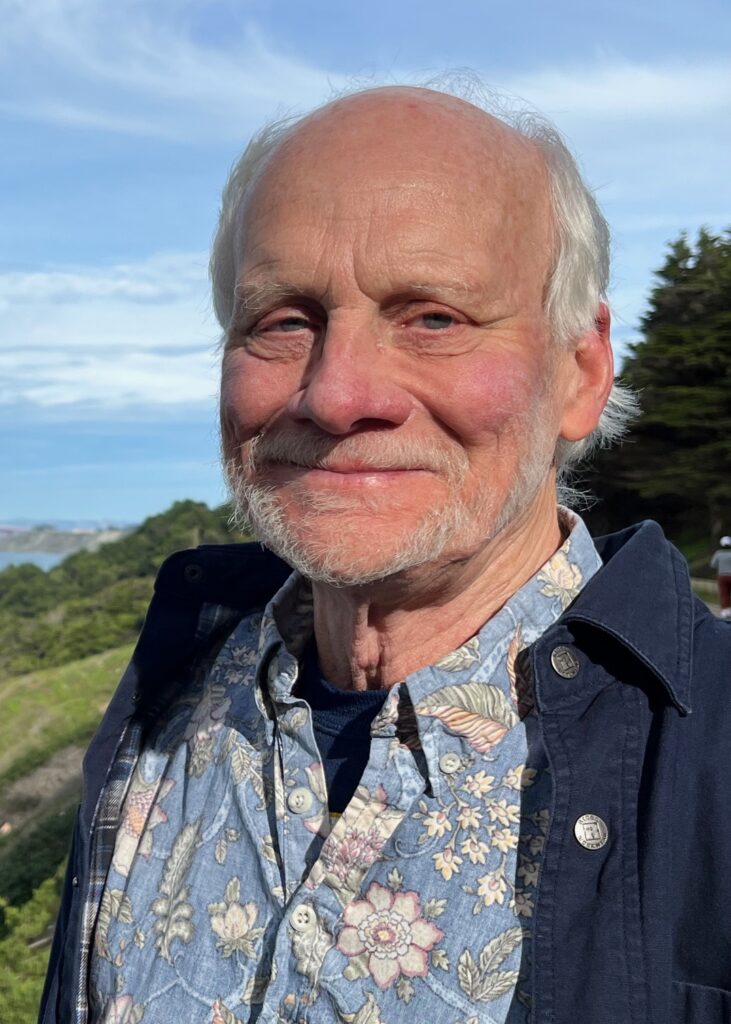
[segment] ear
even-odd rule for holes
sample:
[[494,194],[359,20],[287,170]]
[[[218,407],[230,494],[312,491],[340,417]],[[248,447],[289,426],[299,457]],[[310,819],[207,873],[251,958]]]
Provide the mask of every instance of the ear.
[[601,303],[598,309],[594,327],[579,338],[569,357],[569,364],[565,369],[564,380],[565,384],[564,403],[560,425],[560,437],[567,441],[578,441],[589,435],[596,427],[610,394],[614,377],[614,363],[610,340],[610,314],[606,303]]

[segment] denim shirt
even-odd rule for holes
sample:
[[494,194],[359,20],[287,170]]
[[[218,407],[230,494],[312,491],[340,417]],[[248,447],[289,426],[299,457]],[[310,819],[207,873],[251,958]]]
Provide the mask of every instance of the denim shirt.
[[[535,1024],[572,1024],[576,1019],[602,1024],[723,1024],[731,1018],[731,882],[727,777],[731,776],[729,681],[731,631],[691,595],[685,564],[654,523],[646,523],[596,542],[604,564],[555,622],[526,650],[541,741],[550,768],[551,814],[535,832],[543,840],[538,883],[521,954],[530,949],[530,977],[518,976],[517,990],[530,990]],[[85,785],[41,1010],[42,1024],[85,1020],[90,936],[97,920],[120,825],[119,815],[137,759],[129,753],[149,745],[188,674],[191,688],[207,676],[236,624],[262,608],[290,573],[271,555],[251,546],[201,549],[175,555],[164,565],[138,647],[85,760]],[[465,913],[449,931],[440,924],[451,908],[426,907],[431,895],[398,881],[406,865],[423,854],[417,846],[396,851],[400,863],[362,881],[347,921],[335,887],[323,879],[312,892],[302,883],[288,905],[296,917],[276,926],[286,955],[260,983],[255,969],[250,1016],[258,1015],[257,986],[284,977],[299,982],[263,1020],[321,1020],[301,995],[316,988],[296,967],[298,955],[327,985],[345,1001],[336,1008],[343,1020],[374,1024],[393,1006],[404,1017],[410,1005],[395,992],[404,978],[418,991],[456,968],[457,985],[448,994],[465,995],[460,983],[479,985],[479,972],[494,965],[476,935],[490,915]],[[316,816],[316,780],[285,788],[272,801],[272,772],[265,770],[261,788],[274,810],[269,835],[280,837],[284,858],[259,860],[283,888],[294,877],[290,851],[326,849],[328,840],[291,823]],[[250,877],[228,871],[241,885],[213,895],[205,911],[211,941],[252,942],[254,952],[269,941],[242,892]],[[411,782],[439,800],[450,779],[429,756],[426,730],[418,730],[426,763],[398,735],[387,740],[412,754],[418,775],[402,773],[402,790],[386,793],[398,810]],[[108,1021],[140,1021],[145,1009],[120,990],[106,1009]],[[588,814],[602,818],[608,838],[589,848],[577,838],[578,822]],[[155,933],[152,940],[168,937],[173,963],[187,950],[185,908],[174,928]],[[287,760],[286,716],[303,738],[296,700],[286,711],[272,763]],[[432,838],[424,821],[410,817],[408,826],[437,847],[455,831],[455,810],[451,828]],[[454,1012],[454,1020],[486,1019],[497,1004],[475,998],[469,1013]],[[238,842],[232,833],[219,850],[224,875]],[[207,1019],[234,1021],[223,994]],[[475,738],[463,719],[464,732],[443,729],[450,744]],[[277,671],[261,690],[265,720],[271,722],[274,709],[266,705]],[[430,1020],[447,1005],[441,996],[422,1011]],[[465,893],[456,873],[451,894],[477,902],[478,894]],[[377,949],[390,964],[383,974],[370,961]],[[364,779],[371,810],[379,778]],[[343,969],[347,961],[363,977],[349,985]],[[314,794],[309,809],[293,794],[298,787]],[[513,949],[496,970],[514,970]],[[442,948],[451,960],[447,972],[437,965]],[[128,908],[111,906],[112,917],[127,918]],[[403,941],[389,946],[399,924]],[[241,806],[257,810],[251,798]]]

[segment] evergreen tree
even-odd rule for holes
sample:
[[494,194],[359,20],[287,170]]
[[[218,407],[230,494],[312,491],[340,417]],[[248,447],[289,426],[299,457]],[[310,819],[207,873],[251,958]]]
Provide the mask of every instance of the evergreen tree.
[[643,412],[622,448],[598,454],[590,474],[589,485],[602,502],[590,517],[594,528],[616,529],[639,517],[658,519],[672,538],[692,549],[713,544],[721,532],[731,532],[731,231],[718,236],[701,229],[695,244],[690,244],[684,235],[672,243],[650,296],[648,310],[641,322],[644,338],[630,346],[621,376],[639,392]]

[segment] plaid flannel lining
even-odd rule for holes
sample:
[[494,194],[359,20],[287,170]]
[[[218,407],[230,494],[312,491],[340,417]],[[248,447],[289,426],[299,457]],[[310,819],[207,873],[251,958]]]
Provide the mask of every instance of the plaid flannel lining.
[[90,950],[94,927],[106,881],[109,865],[113,856],[120,813],[141,749],[142,726],[132,722],[122,735],[107,779],[99,797],[92,824],[91,866],[88,889],[85,898],[82,921],[80,964],[75,1011],[75,1024],[87,1024],[89,1017],[88,976]]

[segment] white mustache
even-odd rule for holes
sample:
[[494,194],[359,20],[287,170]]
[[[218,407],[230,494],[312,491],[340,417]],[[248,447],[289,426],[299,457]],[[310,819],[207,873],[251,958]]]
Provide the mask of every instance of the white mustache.
[[246,447],[246,458],[250,470],[255,470],[267,463],[286,462],[306,468],[325,469],[344,464],[355,464],[358,468],[380,470],[416,469],[445,473],[451,480],[462,481],[468,469],[467,455],[458,448],[448,447],[442,443],[416,441],[409,438],[401,438],[389,433],[364,433],[340,439],[314,435],[299,431],[283,430],[257,435]]

